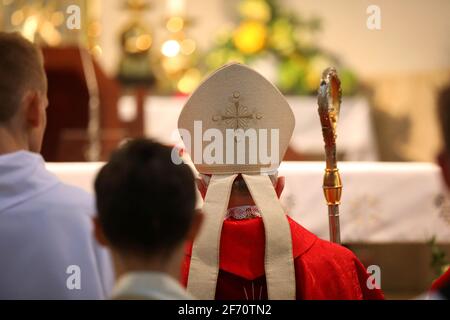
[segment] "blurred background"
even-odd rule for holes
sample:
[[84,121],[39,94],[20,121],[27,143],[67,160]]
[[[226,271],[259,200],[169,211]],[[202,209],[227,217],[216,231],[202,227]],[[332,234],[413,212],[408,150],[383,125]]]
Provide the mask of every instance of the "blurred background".
[[[321,149],[315,150],[321,136],[308,128],[310,110],[314,108],[316,102],[305,98],[315,95],[322,69],[329,65],[335,65],[339,71],[344,92],[343,121],[352,125],[341,126],[341,152],[345,160],[418,161],[433,161],[440,144],[435,108],[436,91],[449,81],[450,59],[450,2],[443,0],[423,1],[419,0],[375,1],[345,0],[341,1],[285,0],[147,0],[49,0],[45,1],[1,0],[0,26],[3,30],[18,31],[44,47],[46,56],[58,56],[46,66],[56,75],[50,74],[51,91],[76,85],[75,75],[88,78],[87,65],[95,64],[90,87],[98,87],[103,135],[100,142],[108,150],[115,140],[144,133],[155,136],[170,137],[173,124],[168,121],[182,104],[182,100],[169,99],[189,94],[209,72],[229,61],[244,62],[261,72],[292,99],[294,109],[299,109],[297,135],[288,156],[294,159],[316,159]],[[87,155],[70,155],[71,148],[61,144],[82,138],[82,132],[76,132],[75,119],[67,119],[68,127],[61,123],[53,135],[54,150],[45,150],[46,158],[51,161],[82,160]],[[68,7],[74,4],[80,8],[81,30],[71,30],[66,26],[74,16]],[[371,29],[366,25],[373,13],[371,5],[379,7],[379,29]],[[61,84],[57,74],[73,72],[73,83]],[[96,90],[86,88],[84,97],[76,96],[86,104]],[[79,114],[79,122],[87,127],[88,113],[88,108]],[[76,59],[80,48],[88,51],[84,64]],[[62,108],[51,94],[54,112]],[[155,118],[163,120],[151,125]],[[159,109],[163,104],[166,110]]]
[[[367,193],[362,194],[361,169],[353,192],[346,190],[354,198],[346,199],[348,216],[357,230],[364,230],[357,223],[373,221],[373,232],[364,232],[346,242],[366,264],[376,262],[383,267],[383,285],[389,297],[409,298],[427,289],[432,280],[448,267],[449,245],[437,245],[435,234],[427,233],[419,240],[409,237],[403,222],[416,214],[418,225],[423,225],[423,214],[435,213],[436,223],[447,231],[436,232],[439,242],[450,242],[450,206],[440,185],[438,168],[431,165],[442,143],[436,109],[437,92],[450,81],[450,0],[340,0],[69,0],[0,0],[0,30],[20,32],[43,48],[49,84],[48,128],[45,138],[43,155],[48,162],[103,161],[122,140],[145,135],[169,143],[176,143],[180,140],[176,132],[177,118],[186,99],[208,73],[226,63],[233,61],[245,63],[257,70],[280,88],[290,102],[296,118],[296,128],[285,161],[323,161],[323,144],[317,111],[316,94],[322,70],[331,65],[338,69],[344,94],[338,130],[338,148],[340,160],[355,162],[402,162],[407,179],[391,179],[393,172],[399,174],[404,169],[377,169],[371,174],[394,182],[379,183],[376,189],[370,189],[371,181],[367,181]],[[383,204],[389,193],[405,202],[415,199],[411,215],[401,219],[392,215],[393,208],[384,210]],[[377,230],[396,225],[396,237],[377,239]],[[298,198],[292,187],[292,197],[286,195],[286,202],[297,200],[303,211],[308,198]],[[319,184],[310,203],[323,202]],[[399,196],[395,193],[406,185],[411,185],[412,191]],[[426,162],[425,167],[405,167],[412,162]],[[304,222],[310,228],[315,224]]]

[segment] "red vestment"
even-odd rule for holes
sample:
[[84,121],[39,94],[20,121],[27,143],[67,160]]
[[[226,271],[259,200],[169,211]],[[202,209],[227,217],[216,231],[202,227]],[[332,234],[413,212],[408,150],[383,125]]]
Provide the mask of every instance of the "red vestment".
[[[334,299],[338,300],[357,299],[383,299],[383,293],[377,289],[369,290],[366,284],[368,275],[364,267],[351,251],[341,246],[320,239],[305,229],[288,217],[291,230],[296,279],[296,293],[297,299]],[[220,247],[220,266],[215,299],[220,300],[254,300],[267,299],[267,289],[265,280],[264,263],[265,240],[264,227],[261,217],[245,220],[226,219],[223,224]],[[187,245],[182,270],[182,285],[187,285],[192,247],[192,243]]]
[[446,286],[449,286],[450,284],[450,269],[448,269],[444,274],[433,282],[431,289],[433,291],[438,291],[442,289]]

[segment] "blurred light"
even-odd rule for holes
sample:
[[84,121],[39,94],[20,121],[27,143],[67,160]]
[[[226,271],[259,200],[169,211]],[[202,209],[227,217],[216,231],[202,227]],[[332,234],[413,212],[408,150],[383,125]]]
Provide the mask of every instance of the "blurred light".
[[10,5],[14,0],[3,0],[3,5],[6,6]]
[[126,40],[125,45],[126,51],[130,52],[131,53],[135,53],[147,51],[151,46],[152,42],[152,37],[148,34],[144,34],[142,35],[130,37]]
[[39,33],[41,36],[46,42],[48,44],[51,46],[56,46],[60,44],[62,40],[61,37],[60,33],[57,31],[52,23],[48,21],[45,21],[40,28],[40,32]]
[[34,42],[35,36],[38,26],[38,17],[34,15],[28,17],[25,21],[22,31],[23,36],[27,39],[32,42]]
[[165,42],[164,43],[161,50],[162,54],[168,57],[174,57],[178,55],[180,51],[180,44],[175,40],[169,40]]
[[186,39],[181,42],[181,52],[186,55],[190,55],[191,54],[195,51],[196,47],[196,42],[191,39]]
[[169,15],[174,16],[180,15],[184,15],[185,11],[185,7],[186,5],[185,0],[168,0],[167,3],[167,11]]
[[185,68],[188,62],[186,59],[186,57],[181,55],[176,55],[178,56],[170,57],[166,57],[166,58],[162,60],[162,66],[165,71],[169,76],[178,74],[181,70]]
[[137,116],[137,112],[138,108],[137,104],[136,97],[131,95],[125,95],[120,98],[118,102],[118,113],[119,119],[125,122],[131,122],[135,120]]
[[183,76],[180,80],[177,85],[178,90],[183,93],[186,94],[193,92],[198,85],[201,80],[201,74],[199,70],[195,69],[189,69]]
[[247,21],[242,23],[235,31],[233,36],[233,40],[235,45],[239,50],[245,54],[254,54],[263,49],[266,41],[267,34],[267,30],[265,25],[261,23],[253,21]]
[[103,51],[101,47],[98,45],[93,46],[90,50],[91,54],[93,54],[96,58],[97,56],[97,58],[102,56],[103,55]]
[[20,10],[20,9],[16,11],[11,15],[11,23],[13,26],[17,26],[21,24],[24,20],[25,17],[24,14],[23,10]]
[[151,46],[152,42],[152,39],[150,35],[146,34],[142,35],[140,35],[136,40],[136,48],[140,51],[144,51],[148,50]]
[[167,21],[166,26],[169,31],[173,33],[179,32],[183,28],[184,24],[184,20],[180,17],[172,17]]

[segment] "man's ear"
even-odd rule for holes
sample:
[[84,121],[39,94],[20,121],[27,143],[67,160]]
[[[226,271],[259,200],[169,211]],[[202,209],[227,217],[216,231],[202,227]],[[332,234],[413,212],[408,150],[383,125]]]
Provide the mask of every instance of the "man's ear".
[[109,247],[109,243],[105,237],[103,229],[101,225],[98,217],[95,217],[91,220],[93,221],[94,231],[94,236],[98,243],[102,245],[102,246]]
[[40,127],[42,119],[41,114],[41,97],[39,93],[35,90],[31,90],[26,93],[22,101],[23,105],[26,123],[29,127],[33,128]]
[[203,199],[205,199],[207,191],[207,185],[203,178],[197,178],[196,181],[197,187]]
[[275,186],[275,190],[278,198],[280,198],[285,186],[285,177],[283,176],[281,176],[277,178],[277,181]]
[[193,220],[191,224],[190,228],[187,235],[187,239],[186,240],[190,241],[194,241],[201,229],[203,223],[204,217],[204,215],[202,211],[200,210],[196,210],[196,212],[194,215]]
[[447,151],[443,150],[438,154],[437,158],[437,162],[439,165],[441,169],[442,176],[446,185],[446,186],[450,188],[450,157]]

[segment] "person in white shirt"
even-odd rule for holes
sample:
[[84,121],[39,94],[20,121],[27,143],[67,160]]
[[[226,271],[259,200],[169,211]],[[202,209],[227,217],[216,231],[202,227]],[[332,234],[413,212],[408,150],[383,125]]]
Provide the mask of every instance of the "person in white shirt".
[[47,91],[47,81],[43,65],[42,55],[38,48],[18,34],[0,32],[0,299],[103,299],[109,295],[113,285],[114,274],[109,254],[105,249],[98,246],[93,236],[93,226],[92,221],[95,208],[93,197],[77,188],[63,184],[58,178],[46,170],[44,159],[39,155],[46,125]]
[[199,230],[203,216],[195,210],[196,202],[196,191],[194,175],[190,167],[183,163],[176,165],[172,160],[172,148],[144,139],[139,139],[127,143],[113,154],[109,162],[102,168],[97,177],[95,183],[98,216],[95,220],[95,233],[98,241],[111,249],[118,281],[113,291],[112,298],[118,300],[188,300],[192,299],[179,282],[186,241],[192,241]]

